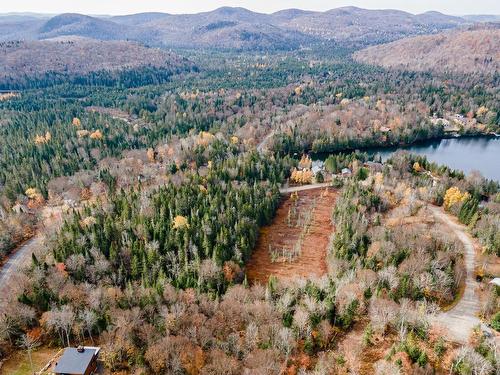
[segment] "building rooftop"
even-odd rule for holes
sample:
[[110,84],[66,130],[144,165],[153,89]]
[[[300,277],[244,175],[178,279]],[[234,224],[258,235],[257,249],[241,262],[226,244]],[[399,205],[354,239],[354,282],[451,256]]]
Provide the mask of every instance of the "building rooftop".
[[77,348],[66,348],[63,354],[56,363],[56,365],[53,371],[59,374],[84,374],[91,363],[95,355],[99,352],[100,348],[94,347],[84,347],[82,352]]

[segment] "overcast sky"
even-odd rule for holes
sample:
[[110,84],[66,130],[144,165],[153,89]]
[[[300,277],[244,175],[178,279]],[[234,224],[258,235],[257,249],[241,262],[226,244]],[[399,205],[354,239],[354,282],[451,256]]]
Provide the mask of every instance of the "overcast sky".
[[127,14],[154,11],[172,13],[193,13],[211,10],[223,6],[240,6],[255,11],[268,13],[283,9],[294,8],[313,10],[326,10],[349,5],[372,9],[399,9],[415,13],[419,13],[431,10],[435,10],[454,15],[475,14],[500,14],[500,0],[360,0],[228,0],[96,0],[0,0],[0,13],[17,12],[59,13],[68,12],[75,12],[89,14]]

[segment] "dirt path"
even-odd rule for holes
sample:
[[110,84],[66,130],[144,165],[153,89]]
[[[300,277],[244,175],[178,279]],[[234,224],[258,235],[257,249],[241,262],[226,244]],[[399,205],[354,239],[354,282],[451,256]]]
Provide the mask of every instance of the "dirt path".
[[465,252],[464,256],[466,271],[465,289],[462,297],[458,303],[449,311],[438,314],[433,320],[437,324],[447,329],[449,337],[460,343],[467,343],[469,337],[473,328],[478,325],[482,325],[483,330],[490,331],[480,320],[476,315],[480,309],[480,303],[478,295],[476,291],[480,284],[474,278],[475,258],[475,251],[474,242],[466,232],[466,228],[448,215],[441,208],[433,206],[429,206],[429,208],[437,219],[444,223],[457,237],[461,241],[464,246]]
[[311,190],[320,188],[324,188],[330,186],[331,184],[330,182],[326,182],[324,183],[318,183],[314,184],[297,186],[291,187],[285,187],[280,189],[280,193],[285,194],[289,193],[296,192]]

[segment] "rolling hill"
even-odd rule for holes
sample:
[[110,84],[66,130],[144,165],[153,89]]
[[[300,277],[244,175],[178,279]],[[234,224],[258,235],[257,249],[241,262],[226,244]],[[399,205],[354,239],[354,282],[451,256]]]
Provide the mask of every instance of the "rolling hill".
[[492,27],[474,28],[463,30],[456,30],[433,35],[419,36],[400,40],[387,44],[371,47],[355,53],[354,58],[360,62],[395,69],[414,71],[428,71],[470,73],[476,72],[483,73],[491,73],[500,71],[500,29],[497,25]]
[[461,18],[449,16],[436,12],[432,12],[416,15],[396,10],[370,10],[353,7],[343,7],[324,12],[300,14],[287,20],[279,22],[280,25],[300,31],[306,34],[329,40],[334,40],[340,42],[361,42],[367,44],[374,44],[398,39],[406,36],[433,33],[444,29],[453,28],[466,22]]
[[194,65],[189,61],[175,54],[154,48],[148,48],[136,43],[124,41],[102,41],[78,37],[64,38],[59,38],[40,41],[10,42],[0,42],[0,77],[35,76],[48,72],[53,72],[75,74],[84,74],[102,70],[113,71],[122,70],[144,66],[149,66],[171,70],[172,72],[191,69]]
[[49,19],[21,17],[0,17],[0,40],[33,40],[72,35],[104,40],[132,40],[150,45],[167,47],[250,49],[294,49],[328,41],[363,46],[382,43],[410,36],[433,33],[459,26],[468,22],[464,18],[448,16],[437,12],[429,12],[417,15],[395,10],[369,10],[353,7],[339,8],[324,12],[305,11],[297,9],[289,9],[270,14],[257,13],[243,8],[222,7],[213,11],[194,14],[143,13],[131,15],[108,17],[94,17],[77,14],[62,14]]

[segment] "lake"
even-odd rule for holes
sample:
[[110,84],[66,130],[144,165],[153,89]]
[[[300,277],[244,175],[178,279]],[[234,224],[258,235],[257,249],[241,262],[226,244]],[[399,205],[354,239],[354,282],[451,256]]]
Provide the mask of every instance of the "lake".
[[500,137],[488,136],[476,136],[474,137],[468,137],[450,138],[423,142],[408,146],[384,148],[372,148],[364,150],[370,154],[380,154],[383,160],[385,160],[398,150],[402,149],[414,153],[427,156],[428,160],[438,163],[446,165],[454,169],[462,170],[466,173],[476,170],[480,172],[483,176],[489,179],[500,181]]

